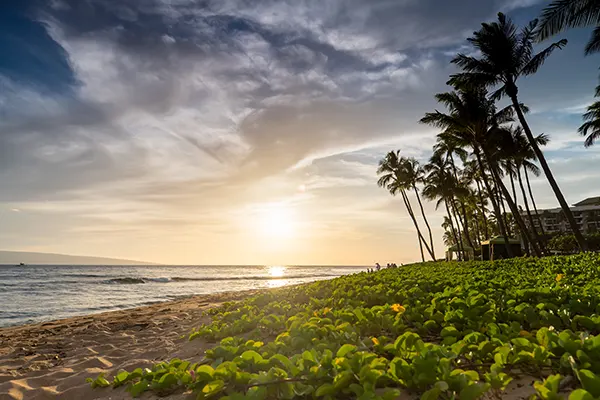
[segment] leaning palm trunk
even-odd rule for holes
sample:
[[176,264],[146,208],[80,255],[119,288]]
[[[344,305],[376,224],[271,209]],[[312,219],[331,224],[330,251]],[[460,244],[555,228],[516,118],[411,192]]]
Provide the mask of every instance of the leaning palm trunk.
[[540,229],[541,233],[545,240],[546,236],[541,217],[540,213],[538,211],[531,187],[531,186],[528,175],[527,168],[524,168],[524,173],[528,190],[536,216],[538,220],[540,227]]
[[419,244],[421,256],[423,262],[425,261],[424,256],[422,242],[422,236],[415,218],[414,217],[410,204],[406,195],[404,191],[402,189],[401,194],[409,215],[410,216],[417,231],[417,237],[419,241]]
[[[466,213],[466,211],[463,203],[461,203],[461,208],[462,214],[463,215],[459,214],[463,219],[462,220],[463,230],[468,243],[471,248],[474,248],[473,244],[471,240],[470,235]],[[452,154],[451,153],[449,157],[454,176],[456,182],[458,182],[458,176],[456,168]]]
[[428,230],[429,237],[431,250],[432,252],[432,256],[435,262],[435,252],[433,238],[431,229],[424,211],[423,207],[416,185],[413,184],[413,188],[419,205],[422,216]]
[[512,171],[509,171],[509,175],[511,187],[513,195],[514,202],[518,205],[517,194],[514,181],[514,175]]
[[[456,245],[461,251],[461,247],[459,243],[459,237],[457,234],[452,217],[449,206],[448,207],[448,202],[446,198],[444,198],[444,203],[450,224],[451,230],[455,240]],[[461,254],[459,250],[458,254],[459,260],[461,255]]]
[[435,261],[432,250],[430,249],[421,232],[419,226],[411,206],[407,195],[403,189],[401,192],[406,206],[414,225],[420,239],[423,243],[428,252],[434,261]]
[[[516,205],[513,201],[508,190],[502,181],[497,170],[497,167],[491,163],[491,158],[485,148],[483,148],[484,155],[485,155],[490,165],[490,169],[496,180],[498,185],[502,192],[508,205],[519,228],[520,229],[525,240],[530,243],[536,256],[541,257],[542,255],[540,250],[536,243],[532,241],[526,228],[526,226],[519,213]],[[510,248],[510,245],[507,246]]]
[[504,223],[509,238],[512,234],[510,227],[511,228],[510,224],[505,215],[507,215],[503,197],[495,174],[493,174],[490,167],[491,176],[494,187],[494,195],[496,196],[496,200],[499,205],[499,209],[501,210],[500,220]]
[[458,238],[458,241],[459,251],[462,255],[462,257],[463,261],[466,257],[465,258],[465,253],[463,239],[463,235],[464,231],[462,232],[461,233],[461,227],[460,229],[461,223],[457,209],[453,198],[449,199],[449,200],[451,212],[456,222],[456,226]]
[[501,213],[499,205],[496,200],[495,196],[489,181],[488,180],[484,165],[481,157],[480,150],[478,146],[474,146],[474,150],[479,167],[482,175],[482,179],[486,188],[496,216],[496,219],[500,232],[504,239],[505,245],[507,249],[508,256],[512,258],[514,254],[510,245],[509,238]]
[[533,218],[530,211],[529,204],[526,193],[523,183],[521,173],[521,169],[519,166],[517,169],[517,178],[522,194],[526,211],[533,235],[535,239],[539,244],[540,248],[544,254],[547,254],[547,250],[544,242],[539,235],[535,226]]
[[477,188],[477,191],[481,206],[480,212],[482,217],[486,239],[489,238],[488,222],[485,213],[485,204],[482,193],[480,184],[479,179],[475,179],[476,184]]
[[423,247],[423,242],[422,244],[421,236],[418,236],[420,252],[422,260],[422,262],[425,262]]
[[507,91],[520,122],[531,146],[534,151],[548,181],[554,192],[563,212],[566,217],[578,243],[579,247],[581,251],[587,251],[588,247],[585,239],[581,233],[578,226],[568,205],[548,165],[544,155],[537,143],[525,118],[517,97],[517,88],[513,82],[512,86],[507,87]]

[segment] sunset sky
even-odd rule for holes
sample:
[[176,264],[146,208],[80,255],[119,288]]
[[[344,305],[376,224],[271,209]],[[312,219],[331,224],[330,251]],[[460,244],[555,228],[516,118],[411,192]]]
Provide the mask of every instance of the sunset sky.
[[[133,259],[170,264],[364,264],[416,261],[419,257],[415,232],[401,202],[376,186],[376,163],[389,149],[402,149],[402,155],[428,159],[437,131],[416,122],[424,113],[437,107],[432,95],[447,90],[445,82],[454,69],[448,63],[458,50],[468,52],[464,39],[484,21],[494,19],[497,11],[505,11],[520,25],[537,16],[546,3],[533,0],[261,0],[57,0],[33,1],[3,1],[0,7],[0,211],[0,250],[36,251]],[[553,55],[539,73],[520,82],[521,100],[531,108],[530,125],[536,133],[549,133],[552,143],[544,149],[569,203],[600,194],[600,144],[586,150],[576,130],[598,82],[600,56],[583,57],[583,48],[591,30],[568,31],[569,46]],[[558,206],[542,177],[533,182],[539,206]],[[428,203],[438,254],[442,255],[441,211]]]

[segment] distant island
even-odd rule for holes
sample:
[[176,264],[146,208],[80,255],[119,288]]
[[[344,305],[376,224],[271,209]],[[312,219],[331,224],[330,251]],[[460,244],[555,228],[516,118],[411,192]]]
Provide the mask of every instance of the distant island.
[[98,257],[80,256],[67,255],[50,253],[32,252],[4,251],[0,251],[0,265],[4,264],[15,265],[22,263],[27,264],[40,264],[77,265],[153,265],[154,263],[121,259]]

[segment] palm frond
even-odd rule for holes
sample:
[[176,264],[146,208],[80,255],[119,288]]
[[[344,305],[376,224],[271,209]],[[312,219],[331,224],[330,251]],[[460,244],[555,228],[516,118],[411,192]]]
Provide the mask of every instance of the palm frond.
[[600,101],[596,101],[591,105],[587,108],[587,112],[582,115],[583,119],[585,122],[579,127],[578,131],[582,136],[586,136],[584,143],[585,147],[589,147],[593,145],[596,140],[600,138]]
[[497,75],[490,74],[486,73],[470,72],[466,72],[464,73],[452,74],[447,82],[447,84],[453,87],[458,90],[465,89],[471,87],[475,87],[480,86],[487,87],[494,86],[501,83],[501,78]]
[[575,15],[579,13],[583,6],[588,1],[584,0],[555,0],[543,10],[540,23],[538,27],[537,36],[537,40],[541,41],[563,31],[567,28],[572,27],[571,21],[574,19]]
[[585,54],[588,55],[600,51],[600,26],[597,26],[593,31],[590,39],[586,45],[585,50]]
[[520,72],[523,75],[527,76],[535,73],[552,53],[555,49],[562,49],[567,43],[567,39],[561,39],[561,40],[552,44],[545,49],[534,56],[523,68]]

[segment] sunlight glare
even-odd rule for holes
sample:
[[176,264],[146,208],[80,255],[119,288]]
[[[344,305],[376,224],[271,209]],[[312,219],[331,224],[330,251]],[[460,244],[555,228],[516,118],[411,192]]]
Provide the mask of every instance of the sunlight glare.
[[283,204],[270,204],[260,211],[259,220],[260,229],[264,235],[275,239],[288,238],[294,235],[294,217],[291,209]]
[[268,271],[271,277],[276,278],[282,277],[286,274],[285,273],[286,268],[282,266],[270,266]]

